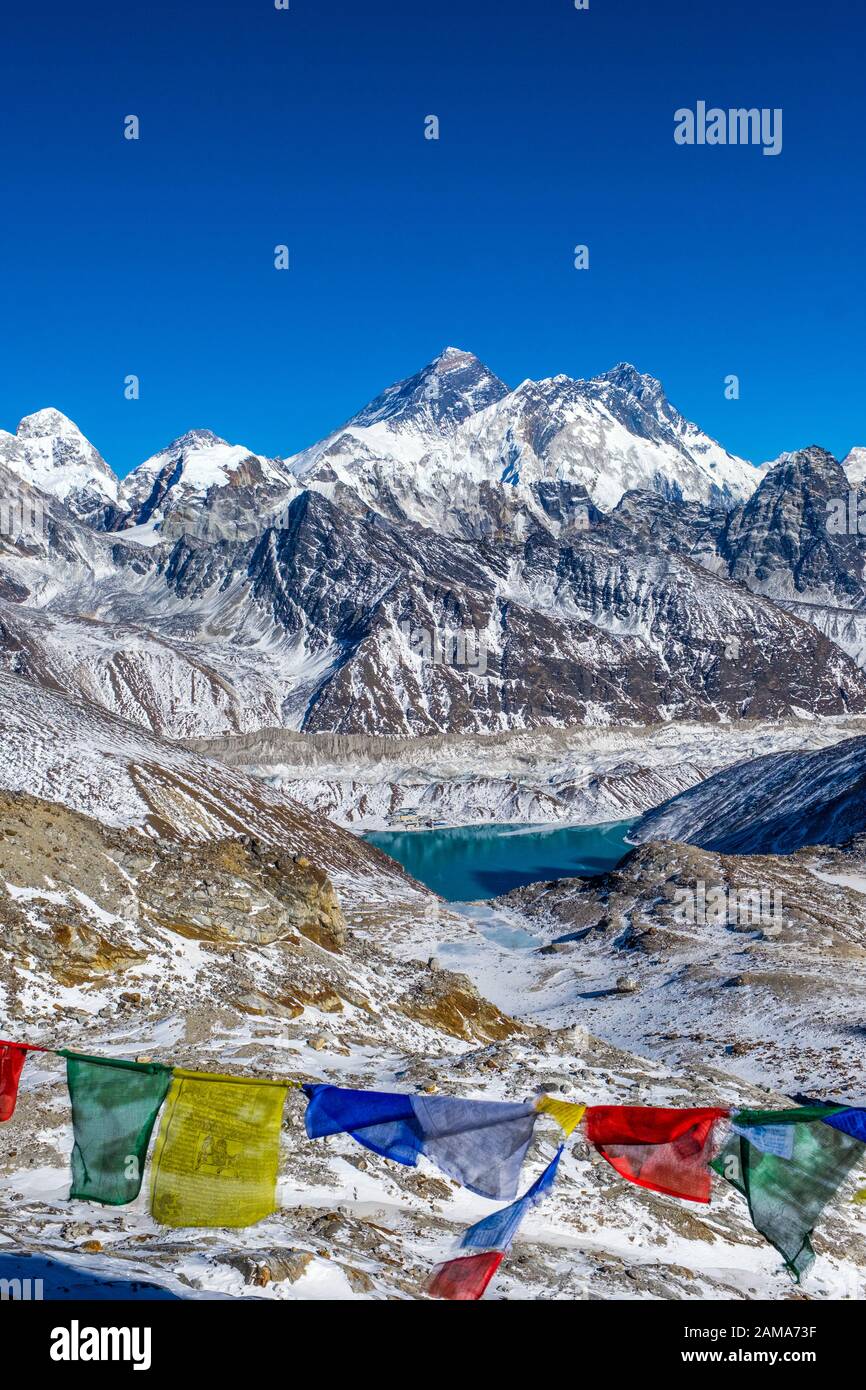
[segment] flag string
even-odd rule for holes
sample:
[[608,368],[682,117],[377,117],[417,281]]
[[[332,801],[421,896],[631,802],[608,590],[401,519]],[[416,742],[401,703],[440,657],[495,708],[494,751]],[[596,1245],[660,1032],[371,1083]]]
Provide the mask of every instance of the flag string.
[[[152,1134],[159,1120],[150,1166],[150,1210],[156,1222],[169,1227],[243,1227],[274,1213],[283,1107],[290,1088],[306,1094],[305,1131],[311,1141],[343,1134],[385,1158],[414,1167],[422,1156],[465,1189],[504,1205],[465,1231],[453,1256],[436,1266],[428,1290],[435,1297],[460,1300],[480,1299],[507,1254],[527,1213],[552,1193],[564,1153],[577,1134],[626,1181],[658,1194],[708,1204],[714,1174],[745,1197],[753,1225],[776,1249],[798,1283],[815,1257],[810,1238],[819,1218],[866,1153],[866,1108],[818,1100],[784,1109],[588,1105],[546,1093],[526,1101],[473,1100],[441,1094],[376,1091],[282,1078],[202,1072],[140,1058],[94,1057],[64,1049],[0,1040],[0,1122],[12,1119],[27,1053],[55,1054],[65,1060],[73,1130],[71,1198],[121,1206],[136,1200],[141,1190]],[[540,1119],[554,1121],[562,1137],[553,1157],[533,1184],[519,1196],[523,1167]],[[860,1188],[850,1200],[862,1205],[866,1189]]]

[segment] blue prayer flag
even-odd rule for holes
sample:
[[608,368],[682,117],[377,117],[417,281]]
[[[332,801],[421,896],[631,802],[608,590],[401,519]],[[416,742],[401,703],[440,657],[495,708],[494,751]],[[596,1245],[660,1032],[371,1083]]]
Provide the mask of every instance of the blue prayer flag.
[[849,1135],[854,1138],[866,1143],[866,1109],[851,1107],[826,1116],[823,1122]]
[[431,1296],[444,1299],[467,1301],[480,1299],[511,1245],[522,1221],[528,1210],[546,1197],[554,1185],[564,1146],[560,1146],[550,1163],[533,1185],[517,1201],[485,1218],[468,1229],[460,1241],[459,1254],[436,1267],[429,1289]]
[[769,1125],[741,1126],[732,1121],[731,1128],[734,1133],[745,1138],[760,1152],[782,1158],[789,1159],[793,1158],[795,1135],[792,1125]]
[[345,1132],[367,1147],[383,1156],[408,1166],[415,1166],[422,1147],[422,1139],[409,1095],[345,1089],[326,1085],[305,1085],[303,1089],[310,1099],[304,1120],[308,1137],[317,1138]]
[[343,1132],[384,1156],[413,1167],[423,1152],[439,1169],[475,1193],[498,1201],[516,1196],[522,1164],[531,1141],[538,1112],[532,1103],[493,1102],[344,1089],[325,1085],[308,1085],[303,1088],[310,1099],[305,1122],[308,1136],[312,1138]]
[[467,1229],[460,1242],[461,1249],[507,1251],[510,1246],[525,1215],[531,1208],[545,1198],[555,1183],[560,1159],[564,1149],[560,1146],[551,1162],[526,1193],[508,1206],[494,1213]]

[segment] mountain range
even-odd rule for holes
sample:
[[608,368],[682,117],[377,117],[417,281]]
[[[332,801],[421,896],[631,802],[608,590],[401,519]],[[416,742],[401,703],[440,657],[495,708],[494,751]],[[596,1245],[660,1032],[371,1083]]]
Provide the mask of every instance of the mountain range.
[[[43,409],[0,438],[0,494],[38,500],[43,525],[0,535],[0,659],[8,670],[79,695],[168,737],[208,737],[267,728],[399,736],[703,719],[853,714],[866,709],[866,541],[858,535],[836,535],[828,523],[828,503],[855,485],[861,450],[846,468],[816,446],[758,468],[733,456],[675,411],[657,381],[624,364],[586,382],[562,376],[509,389],[470,354],[451,347],[416,375],[391,387],[325,440],[288,459],[270,459],[202,430],[191,430],[119,481],[96,449],[57,411]],[[438,658],[442,636],[469,641]]]

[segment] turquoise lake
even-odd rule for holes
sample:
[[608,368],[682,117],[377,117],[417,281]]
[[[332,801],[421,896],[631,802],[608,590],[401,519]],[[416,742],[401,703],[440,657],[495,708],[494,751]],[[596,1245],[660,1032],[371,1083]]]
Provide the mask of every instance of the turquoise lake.
[[529,883],[567,877],[588,876],[609,870],[631,849],[624,839],[632,820],[597,825],[559,827],[511,825],[486,825],[425,831],[393,831],[371,832],[364,837],[396,860],[414,877],[450,902],[489,898]]

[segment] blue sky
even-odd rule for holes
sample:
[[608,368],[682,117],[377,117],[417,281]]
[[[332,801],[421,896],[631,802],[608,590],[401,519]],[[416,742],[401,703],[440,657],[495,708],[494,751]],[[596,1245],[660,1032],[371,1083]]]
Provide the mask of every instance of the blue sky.
[[[565,0],[295,0],[282,12],[269,0],[148,0],[147,6],[45,0],[37,6],[6,7],[0,34],[5,62],[0,94],[2,323],[0,342],[0,427],[50,403],[71,416],[121,473],[190,427],[205,427],[266,454],[289,454],[329,431],[392,381],[415,371],[449,343],[473,350],[509,383],[562,372],[586,377],[625,359],[661,378],[672,401],[728,447],[757,461],[818,441],[840,455],[866,438],[864,351],[866,162],[862,61],[866,22],[859,0],[733,0],[712,6],[692,0],[591,0],[588,12]],[[697,103],[783,108],[784,145],[775,159],[752,147],[680,147],[673,142],[674,110]],[[139,401],[124,400],[123,381],[132,372],[142,381]],[[590,271],[574,270],[572,247],[589,244]],[[273,247],[290,246],[291,270],[274,270]],[[141,140],[123,140],[123,119],[140,116]],[[440,141],[424,140],[424,117],[440,118]],[[739,375],[740,400],[725,400],[724,378]]]

